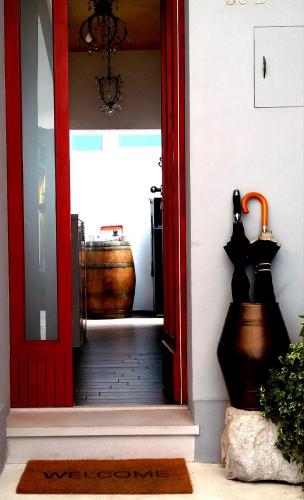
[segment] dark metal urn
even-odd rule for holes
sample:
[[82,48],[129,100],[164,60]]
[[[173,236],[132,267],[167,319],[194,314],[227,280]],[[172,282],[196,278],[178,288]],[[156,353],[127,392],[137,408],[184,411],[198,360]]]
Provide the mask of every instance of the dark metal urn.
[[259,388],[266,383],[269,375],[269,369],[278,365],[278,356],[287,353],[290,342],[288,333],[277,302],[264,304],[252,303],[232,303],[229,308],[218,347],[218,358],[224,377],[232,406],[240,409],[253,410],[259,410]]

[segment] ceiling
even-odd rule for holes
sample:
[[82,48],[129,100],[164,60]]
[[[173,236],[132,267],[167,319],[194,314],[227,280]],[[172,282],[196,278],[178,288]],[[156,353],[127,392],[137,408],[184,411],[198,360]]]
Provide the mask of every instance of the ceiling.
[[[160,0],[118,0],[118,10],[113,13],[126,22],[129,35],[129,41],[125,41],[122,45],[119,46],[119,50],[151,50],[160,48]],[[78,33],[80,25],[93,12],[88,10],[88,0],[68,0],[69,16],[69,51],[88,51],[87,47],[78,44]]]

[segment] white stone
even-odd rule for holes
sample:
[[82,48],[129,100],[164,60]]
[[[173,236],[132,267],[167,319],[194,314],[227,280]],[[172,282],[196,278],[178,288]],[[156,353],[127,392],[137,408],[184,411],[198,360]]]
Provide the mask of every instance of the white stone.
[[221,448],[222,464],[225,469],[227,479],[238,479],[244,481],[261,481],[265,480],[278,481],[283,481],[294,484],[298,484],[304,481],[304,477],[300,475],[296,464],[291,464],[283,458],[282,454],[275,445],[277,438],[277,427],[271,422],[265,419],[259,411],[247,411],[229,407],[226,411],[225,427],[222,435]]

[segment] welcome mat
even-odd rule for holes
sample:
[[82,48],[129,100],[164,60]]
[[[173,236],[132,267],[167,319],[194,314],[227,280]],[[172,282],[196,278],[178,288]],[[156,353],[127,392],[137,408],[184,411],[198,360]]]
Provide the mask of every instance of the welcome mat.
[[133,459],[131,460],[32,460],[28,462],[17,487],[17,493],[36,494],[158,494],[167,494],[192,493],[192,486],[184,459]]

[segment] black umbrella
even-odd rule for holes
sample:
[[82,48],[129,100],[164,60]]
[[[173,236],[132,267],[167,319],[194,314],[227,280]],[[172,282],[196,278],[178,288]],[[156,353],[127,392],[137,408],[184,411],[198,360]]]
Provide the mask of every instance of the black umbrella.
[[273,260],[280,248],[280,246],[272,236],[272,232],[267,228],[268,220],[268,204],[266,198],[258,192],[250,192],[243,197],[242,202],[242,209],[244,213],[248,213],[249,211],[247,204],[249,200],[254,198],[259,200],[262,204],[262,232],[258,239],[257,239],[251,243],[249,251],[249,257],[256,267],[254,287],[254,302],[259,303],[276,302],[273,286],[271,268],[271,264]]
[[249,241],[245,236],[243,224],[241,218],[241,199],[239,190],[234,190],[233,195],[233,230],[231,239],[224,248],[227,254],[234,265],[234,270],[231,285],[233,302],[250,302],[249,293],[250,284],[245,269],[248,262],[248,253],[250,245]]

